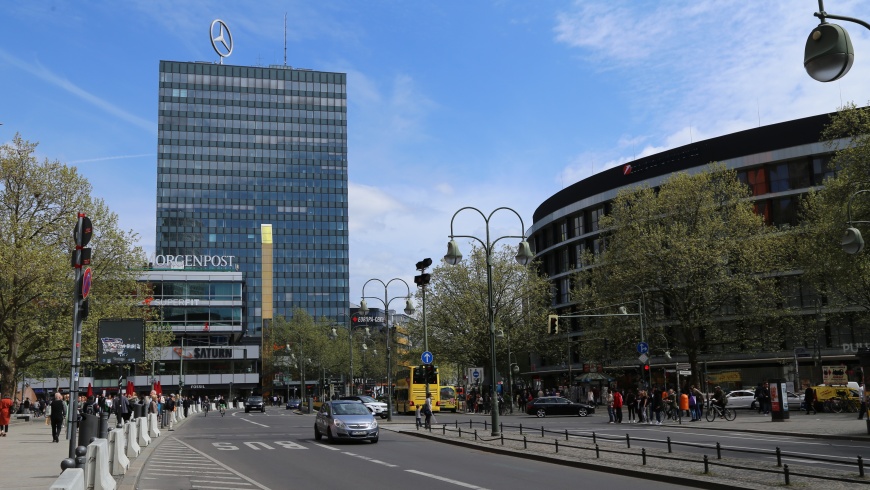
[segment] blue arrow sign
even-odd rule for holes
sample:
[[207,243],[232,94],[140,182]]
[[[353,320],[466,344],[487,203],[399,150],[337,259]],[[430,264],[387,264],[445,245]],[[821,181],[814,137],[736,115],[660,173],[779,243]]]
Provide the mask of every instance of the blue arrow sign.
[[640,354],[645,354],[649,352],[649,345],[645,342],[639,342],[637,345],[637,352]]
[[434,357],[432,353],[428,351],[426,351],[422,353],[421,357],[421,361],[425,364],[430,364],[434,361]]

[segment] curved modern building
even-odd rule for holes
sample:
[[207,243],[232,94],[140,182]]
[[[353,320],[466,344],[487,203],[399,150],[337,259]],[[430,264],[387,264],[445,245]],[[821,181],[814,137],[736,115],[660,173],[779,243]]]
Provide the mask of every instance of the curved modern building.
[[[830,172],[827,167],[832,153],[820,139],[821,132],[830,119],[829,113],[743,131],[691,144],[636,160],[591,176],[564,189],[550,197],[536,209],[528,236],[552,284],[552,310],[559,315],[572,312],[571,276],[584,265],[578,260],[586,250],[598,252],[600,248],[599,219],[609,211],[610,203],[621,189],[646,184],[652,187],[660,185],[674,172],[699,172],[712,162],[719,162],[738,172],[739,178],[751,187],[757,211],[770,226],[795,225],[798,218],[798,202],[801,195],[821,185]],[[707,379],[731,389],[749,386],[767,378],[784,378],[801,384],[821,381],[821,367],[830,366],[856,373],[858,364],[853,352],[870,340],[868,318],[856,312],[828,323],[814,346],[788,346],[788,351],[730,355],[708,355],[701,357],[707,369]],[[578,374],[600,371],[600,366],[589,365],[573,351],[569,367],[561,360],[550,362],[544,358],[533,359],[531,376],[547,386],[568,386],[576,383]],[[824,321],[819,305],[824,304],[813,289],[801,283],[800,274],[785,271],[781,278],[790,306]],[[562,336],[569,339],[583,335],[569,319],[560,322]],[[661,381],[666,359],[653,357],[651,367]],[[674,370],[674,360],[667,360],[667,366]]]

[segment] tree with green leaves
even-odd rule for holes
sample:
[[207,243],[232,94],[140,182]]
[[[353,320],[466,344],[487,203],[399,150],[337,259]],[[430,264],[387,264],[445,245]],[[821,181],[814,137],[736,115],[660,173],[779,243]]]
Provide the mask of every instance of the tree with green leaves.
[[[788,331],[777,312],[780,295],[776,280],[770,274],[783,263],[782,239],[755,214],[747,186],[739,181],[735,172],[717,163],[696,174],[674,173],[659,187],[640,186],[619,191],[607,215],[600,220],[606,250],[590,262],[594,264],[577,275],[573,295],[578,301],[578,311],[612,304],[608,311],[615,314],[617,304],[636,301],[642,296],[645,301],[646,337],[651,345],[686,355],[693,371],[693,382],[698,383],[698,360],[704,346],[718,344],[721,350],[746,351],[778,348]],[[598,359],[633,359],[636,355],[635,347],[639,339],[639,323],[618,317],[588,318],[586,335],[608,340],[583,343],[583,355]]]
[[263,359],[263,379],[264,387],[278,372],[295,371],[297,380],[303,376],[307,379],[320,379],[325,369],[328,375],[345,373],[344,362],[347,356],[344,348],[347,344],[337,338],[333,340],[332,334],[333,323],[324,318],[317,321],[304,309],[295,308],[290,319],[280,315],[272,321],[270,329],[265,332]]
[[[69,373],[72,333],[74,270],[71,265],[71,254],[75,247],[73,231],[80,212],[92,219],[94,233],[89,245],[92,250],[93,285],[90,294],[90,313],[82,328],[82,360],[96,357],[96,329],[99,318],[149,318],[148,310],[139,307],[138,300],[147,296],[143,285],[138,283],[136,269],[146,262],[146,254],[135,245],[136,233],[119,229],[117,216],[110,211],[103,200],[92,197],[92,186],[73,168],[56,161],[38,161],[34,153],[37,145],[16,135],[11,142],[0,146],[0,230],[0,321],[0,382],[4,391],[15,385],[20,373]],[[159,331],[150,340],[161,339]]]
[[[429,350],[436,356],[436,365],[457,364],[464,367],[490,365],[490,337],[488,314],[488,297],[486,257],[483,248],[474,247],[468,257],[456,266],[441,264],[433,268],[431,283],[427,286],[426,307]],[[491,255],[494,321],[496,332],[501,334],[497,340],[497,363],[505,379],[513,356],[526,356],[529,352],[544,353],[555,348],[545,334],[547,316],[551,297],[549,281],[537,270],[536,264],[521,266],[515,260],[516,250],[506,245],[493,251]],[[422,344],[422,325],[419,308],[418,314],[411,327],[415,347]],[[508,359],[509,349],[513,355]]]
[[798,260],[797,266],[804,271],[804,279],[815,287],[820,294],[820,305],[831,309],[832,314],[858,309],[864,313],[870,312],[870,255],[867,250],[854,255],[844,252],[840,242],[847,227],[848,211],[851,206],[851,220],[865,222],[853,225],[862,232],[865,239],[870,238],[870,192],[857,193],[870,188],[870,108],[850,104],[833,116],[823,135],[834,155],[830,162],[830,177],[824,180],[824,187],[806,194],[803,204],[802,224],[797,242]]

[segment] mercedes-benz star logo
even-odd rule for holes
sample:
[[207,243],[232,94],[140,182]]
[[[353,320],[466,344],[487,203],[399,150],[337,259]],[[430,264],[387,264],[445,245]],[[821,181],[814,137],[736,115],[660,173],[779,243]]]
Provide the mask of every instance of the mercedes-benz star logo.
[[212,22],[210,29],[210,41],[215,51],[222,59],[229,56],[232,52],[233,48],[233,44],[231,32],[225,22],[219,19],[217,19]]

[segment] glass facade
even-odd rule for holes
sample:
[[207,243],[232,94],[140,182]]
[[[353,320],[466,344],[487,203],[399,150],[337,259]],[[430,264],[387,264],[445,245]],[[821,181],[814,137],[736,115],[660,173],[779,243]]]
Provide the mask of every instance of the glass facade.
[[[289,317],[293,308],[303,308],[313,316],[340,319],[349,306],[346,75],[276,66],[265,68],[183,62],[160,61],[159,80],[156,255],[233,255],[245,279],[245,301],[244,336],[261,336],[262,274],[260,224],[272,224],[274,248],[273,285],[274,314]],[[234,321],[235,312],[227,312],[228,318],[221,320]]]

